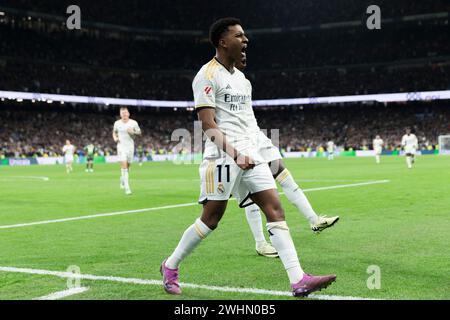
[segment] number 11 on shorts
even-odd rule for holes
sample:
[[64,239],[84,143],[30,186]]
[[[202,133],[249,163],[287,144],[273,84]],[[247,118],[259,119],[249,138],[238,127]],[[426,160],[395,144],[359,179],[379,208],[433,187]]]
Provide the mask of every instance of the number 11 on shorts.
[[[228,164],[223,166],[226,168],[226,182],[229,183],[230,181],[230,165]],[[224,165],[217,165],[218,171],[218,182],[221,183],[222,181],[222,166]]]

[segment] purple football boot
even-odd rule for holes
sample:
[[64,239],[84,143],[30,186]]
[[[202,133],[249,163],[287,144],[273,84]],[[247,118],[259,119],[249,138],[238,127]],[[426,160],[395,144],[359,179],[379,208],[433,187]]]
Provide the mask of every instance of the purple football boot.
[[163,281],[164,289],[167,293],[175,295],[179,295],[181,294],[181,290],[178,281],[179,276],[178,269],[170,269],[165,266],[165,263],[167,259],[165,259],[162,263],[160,269],[160,271],[163,277]]
[[298,297],[307,297],[311,293],[323,289],[327,287],[336,280],[336,275],[316,276],[310,275],[305,273],[302,279],[297,283],[291,284],[293,296]]

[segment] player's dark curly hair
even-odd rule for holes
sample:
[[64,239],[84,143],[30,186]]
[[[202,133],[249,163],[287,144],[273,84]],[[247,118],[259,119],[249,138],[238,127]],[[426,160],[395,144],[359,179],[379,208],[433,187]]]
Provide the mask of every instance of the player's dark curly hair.
[[216,48],[218,47],[220,38],[222,37],[223,33],[227,31],[229,26],[237,25],[241,25],[241,23],[240,19],[231,17],[226,17],[228,18],[222,18],[214,22],[211,26],[209,32],[209,39],[213,46]]

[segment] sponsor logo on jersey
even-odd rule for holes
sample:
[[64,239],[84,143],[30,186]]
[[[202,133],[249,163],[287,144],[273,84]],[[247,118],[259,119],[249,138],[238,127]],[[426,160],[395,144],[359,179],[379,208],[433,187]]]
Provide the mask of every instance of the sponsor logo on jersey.
[[247,102],[251,100],[251,95],[247,95],[237,94],[234,95],[230,94],[225,94],[225,98],[224,96],[225,102],[234,102],[243,103]]
[[204,90],[205,95],[210,96],[211,96],[212,92],[212,87],[210,86],[206,86],[205,85]]

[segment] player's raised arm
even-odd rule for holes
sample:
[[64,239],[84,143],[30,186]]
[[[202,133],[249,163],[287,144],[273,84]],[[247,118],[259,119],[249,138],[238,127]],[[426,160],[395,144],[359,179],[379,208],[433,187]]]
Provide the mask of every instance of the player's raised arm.
[[233,158],[241,169],[246,170],[253,168],[255,165],[252,159],[248,156],[240,155],[234,147],[230,144],[228,142],[225,136],[219,128],[215,120],[215,112],[214,108],[202,108],[198,110],[198,117],[202,124],[202,128],[205,133],[212,142],[229,155]]

